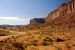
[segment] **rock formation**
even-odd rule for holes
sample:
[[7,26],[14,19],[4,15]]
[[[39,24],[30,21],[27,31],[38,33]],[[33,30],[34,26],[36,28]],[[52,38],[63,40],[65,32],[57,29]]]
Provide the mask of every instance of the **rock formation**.
[[31,26],[33,24],[41,24],[45,23],[45,19],[43,18],[33,18],[35,19],[31,19],[30,22]]
[[[34,19],[30,20],[30,24],[46,23],[46,24],[52,24],[52,23],[65,23],[65,22],[70,24],[71,22],[73,22],[71,18],[74,18],[74,16],[75,16],[74,13],[75,13],[75,0],[70,0],[70,2],[67,3],[63,3],[59,8],[49,13],[48,16],[46,18],[34,18]],[[72,13],[74,16],[72,16]],[[68,22],[68,20],[70,21]],[[75,20],[75,19],[72,19]],[[71,15],[71,16],[70,16]],[[66,18],[66,19],[65,18]],[[68,18],[69,18],[69,19]],[[63,19],[63,20],[62,19]],[[65,20],[64,19],[65,19]],[[64,21],[63,20],[64,20]],[[67,21],[67,22],[66,22]],[[74,22],[75,23],[75,22]]]
[[71,13],[74,13],[75,11],[75,0],[71,0],[70,2],[62,4],[59,8],[48,14],[47,18],[46,19],[46,23],[49,23],[54,19],[58,17],[61,17]]

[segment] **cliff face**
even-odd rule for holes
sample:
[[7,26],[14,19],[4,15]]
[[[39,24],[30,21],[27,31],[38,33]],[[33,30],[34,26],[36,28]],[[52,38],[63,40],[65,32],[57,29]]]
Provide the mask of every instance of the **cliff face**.
[[[71,0],[70,2],[62,4],[59,8],[48,14],[47,18],[45,20],[47,24],[49,24],[53,22],[55,20],[56,20],[56,21],[60,19],[57,19],[57,20],[55,19],[58,18],[61,18],[65,16],[65,15],[69,15],[70,14],[75,13],[75,0]],[[62,19],[64,20],[66,18]],[[67,17],[68,19],[68,16]]]
[[64,3],[57,9],[48,14],[49,15],[45,18],[40,18],[42,19],[38,18],[35,18],[30,21],[30,24],[36,24],[40,23],[53,24],[63,23],[67,23],[72,24],[70,23],[75,23],[75,0],[70,0],[70,2],[66,3]]

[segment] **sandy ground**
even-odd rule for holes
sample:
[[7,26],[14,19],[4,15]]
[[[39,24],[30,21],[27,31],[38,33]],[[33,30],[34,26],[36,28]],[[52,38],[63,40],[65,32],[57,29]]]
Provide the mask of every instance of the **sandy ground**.
[[12,34],[11,35],[5,36],[0,36],[0,41],[4,39],[8,38],[12,36],[16,36],[20,35],[27,34],[27,32],[19,32],[17,31],[5,30],[8,31]]

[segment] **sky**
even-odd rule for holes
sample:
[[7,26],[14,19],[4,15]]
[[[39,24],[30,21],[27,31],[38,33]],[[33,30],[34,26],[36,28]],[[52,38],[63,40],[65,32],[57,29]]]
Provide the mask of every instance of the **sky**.
[[24,25],[29,24],[30,20],[30,19],[35,18],[45,18],[48,14],[49,13],[54,10],[58,8],[62,3],[68,2],[68,0],[0,0],[0,25],[4,24],[15,25]]

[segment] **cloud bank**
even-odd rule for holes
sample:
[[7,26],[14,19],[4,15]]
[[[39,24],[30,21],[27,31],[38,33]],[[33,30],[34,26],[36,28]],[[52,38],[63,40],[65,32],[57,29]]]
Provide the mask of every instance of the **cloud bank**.
[[0,16],[0,24],[2,25],[3,24],[16,25],[24,25],[29,24],[30,20],[29,18],[25,19],[20,17],[4,17]]

